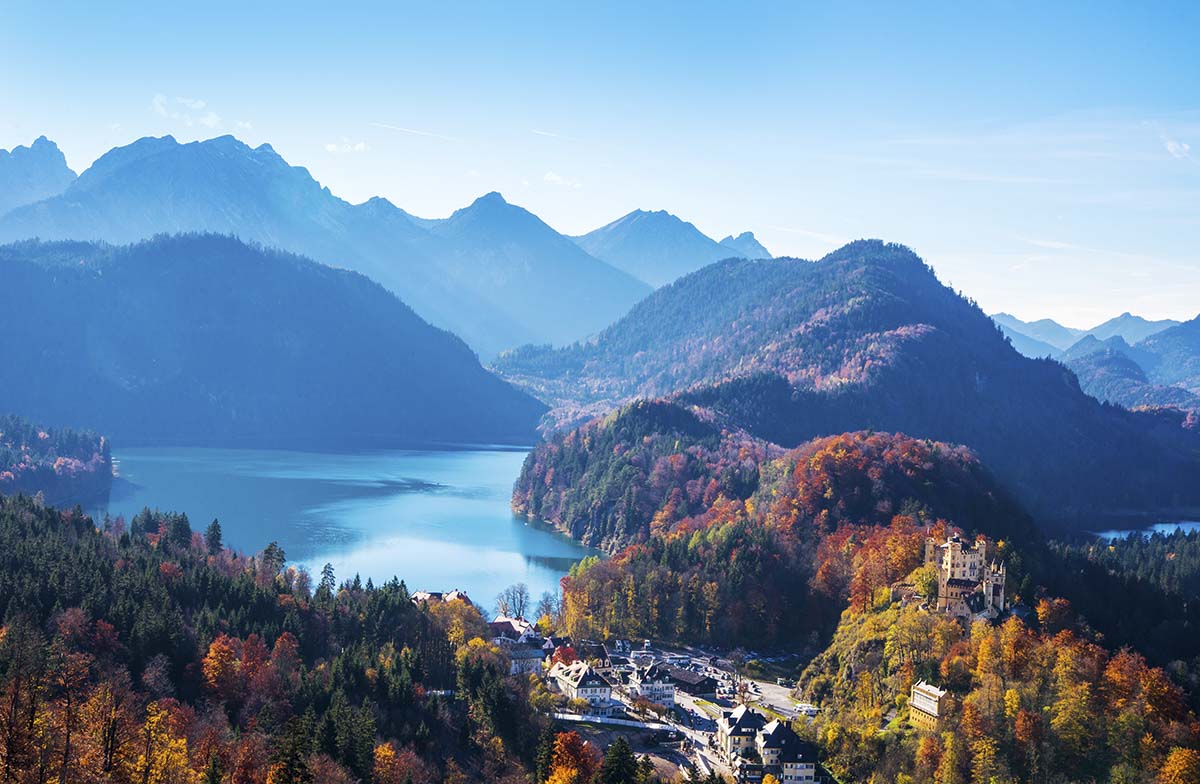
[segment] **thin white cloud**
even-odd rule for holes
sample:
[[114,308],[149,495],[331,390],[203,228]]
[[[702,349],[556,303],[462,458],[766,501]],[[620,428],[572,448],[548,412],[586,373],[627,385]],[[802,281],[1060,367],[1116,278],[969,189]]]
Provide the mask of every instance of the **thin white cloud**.
[[373,122],[369,124],[374,127],[390,130],[407,134],[458,142],[463,141],[460,139],[428,131],[404,127],[387,123],[377,122]]
[[530,132],[536,135],[568,141],[572,142],[581,143],[580,139],[566,135],[553,132],[535,129]]
[[1142,265],[1151,265],[1166,269],[1175,269],[1191,273],[1195,272],[1193,266],[1188,263],[1169,258],[1142,253],[1125,251],[1117,249],[1090,247],[1064,241],[1017,236],[1015,239],[1041,249],[1058,252],[1054,257],[1041,254],[1030,257],[1031,260],[1044,260],[1069,258],[1080,260],[1094,259],[1098,257],[1117,259],[1130,263],[1125,269],[1126,274]]
[[249,121],[245,121],[239,120],[235,122],[235,127],[239,130],[244,130],[248,131],[253,129],[253,124]]
[[352,142],[344,136],[338,143],[331,143],[324,145],[324,149],[330,154],[339,155],[366,153],[370,148],[364,141]]
[[202,126],[211,129],[221,128],[223,123],[221,116],[211,110],[196,114],[192,112],[201,112],[207,105],[204,100],[178,97],[169,100],[166,95],[160,93],[153,96],[151,104],[152,111],[160,117],[181,123],[188,127]]
[[553,171],[547,171],[543,177],[543,181],[550,185],[575,189],[579,189],[583,186],[578,180],[561,175]]
[[1190,145],[1184,142],[1171,138],[1163,137],[1164,146],[1167,152],[1173,157],[1177,159],[1186,159],[1190,157]]

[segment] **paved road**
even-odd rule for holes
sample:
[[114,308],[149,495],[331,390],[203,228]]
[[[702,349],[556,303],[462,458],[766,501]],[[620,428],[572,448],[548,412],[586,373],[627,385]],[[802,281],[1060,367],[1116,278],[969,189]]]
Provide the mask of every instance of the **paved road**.
[[723,775],[729,776],[733,773],[728,767],[708,745],[711,738],[715,732],[715,719],[709,718],[709,714],[695,702],[691,695],[677,690],[676,695],[677,705],[686,712],[694,716],[696,711],[702,716],[697,721],[703,724],[704,729],[696,729],[684,725],[676,724],[680,732],[694,743],[696,752],[701,756],[710,769],[714,769]]
[[758,681],[753,681],[759,690],[753,694],[756,700],[772,710],[790,719],[795,719],[799,715],[795,701],[791,698],[791,688],[780,686],[772,682]]
[[[694,727],[676,720],[672,713],[663,718],[685,739],[693,746],[688,753],[700,756],[709,769],[714,769],[725,775],[730,775],[731,771],[708,745],[715,728],[715,722],[707,718],[708,714],[696,705],[690,696],[682,692],[677,692],[676,698],[678,706],[690,715],[697,710],[703,718],[696,720],[700,726]],[[629,705],[626,695],[614,692],[620,700]]]

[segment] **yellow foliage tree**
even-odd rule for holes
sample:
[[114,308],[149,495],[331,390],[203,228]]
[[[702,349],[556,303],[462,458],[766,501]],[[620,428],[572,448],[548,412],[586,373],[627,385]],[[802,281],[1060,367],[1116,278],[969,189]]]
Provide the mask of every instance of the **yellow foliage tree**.
[[1181,748],[1174,748],[1168,755],[1161,769],[1157,780],[1157,784],[1193,784],[1200,781],[1200,752],[1193,749]]
[[142,750],[137,762],[138,780],[144,784],[194,784],[198,777],[189,767],[187,739],[173,735],[169,723],[169,712],[156,701],[147,705],[147,717],[141,733]]

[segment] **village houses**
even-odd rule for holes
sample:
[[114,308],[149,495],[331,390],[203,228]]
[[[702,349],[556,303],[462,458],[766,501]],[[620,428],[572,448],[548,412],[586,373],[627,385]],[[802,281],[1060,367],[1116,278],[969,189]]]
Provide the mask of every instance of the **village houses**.
[[733,770],[738,782],[760,783],[768,773],[781,782],[807,784],[817,781],[816,749],[796,734],[789,725],[778,720],[766,721],[765,717],[747,706],[743,705],[723,713],[717,725],[716,746]]

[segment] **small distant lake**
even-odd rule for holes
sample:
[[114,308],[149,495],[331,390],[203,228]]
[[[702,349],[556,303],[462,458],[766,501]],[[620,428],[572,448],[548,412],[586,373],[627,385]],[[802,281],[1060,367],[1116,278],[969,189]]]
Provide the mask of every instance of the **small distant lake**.
[[1176,522],[1164,522],[1137,529],[1115,529],[1096,532],[1093,534],[1098,538],[1106,540],[1123,539],[1132,534],[1141,534],[1147,537],[1157,534],[1169,535],[1177,531],[1182,531],[1186,533],[1200,529],[1200,521],[1178,521]]
[[510,583],[526,582],[535,601],[542,591],[558,592],[558,581],[574,562],[593,552],[550,528],[525,522],[510,512],[511,490],[526,454],[524,450],[484,449],[377,451],[334,454],[267,450],[157,447],[121,449],[114,453],[120,475],[106,509],[97,510],[130,519],[145,507],[186,512],[193,530],[202,531],[215,517],[221,521],[225,544],[251,554],[275,540],[285,550],[289,563],[305,565],[317,580],[323,564],[332,563],[339,581],[357,573],[378,583],[397,575],[411,590],[465,590],[474,601],[490,609],[497,594]]

